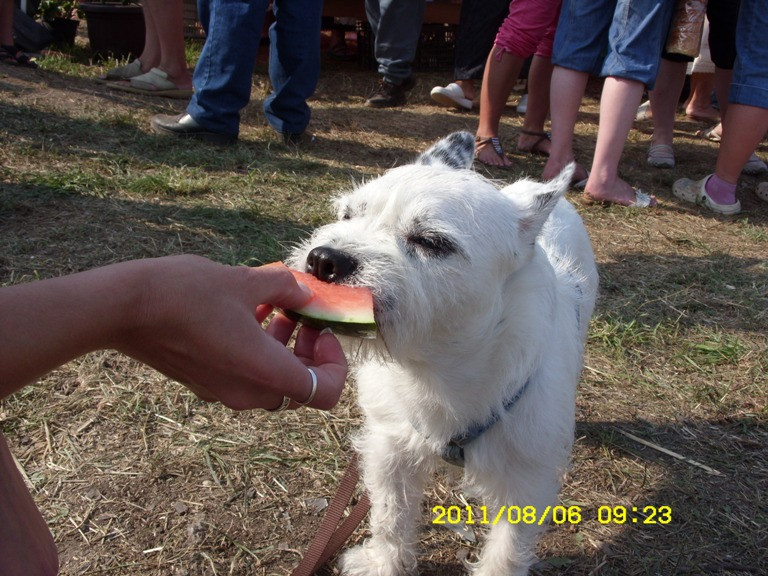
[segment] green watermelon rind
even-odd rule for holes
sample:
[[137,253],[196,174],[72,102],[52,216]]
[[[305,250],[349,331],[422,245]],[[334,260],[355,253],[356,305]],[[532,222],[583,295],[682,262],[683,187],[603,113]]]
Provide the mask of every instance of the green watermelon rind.
[[321,318],[300,313],[293,310],[289,310],[281,309],[281,312],[290,319],[301,324],[315,329],[322,330],[329,327],[336,334],[360,338],[376,338],[377,327],[375,323],[368,323],[346,322]]

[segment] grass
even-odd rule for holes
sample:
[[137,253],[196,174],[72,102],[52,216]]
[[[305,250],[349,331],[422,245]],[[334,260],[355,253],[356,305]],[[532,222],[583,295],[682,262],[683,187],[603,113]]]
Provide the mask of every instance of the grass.
[[[768,208],[752,194],[759,178],[744,178],[739,190],[745,213],[733,218],[716,217],[673,199],[669,189],[677,176],[702,177],[715,165],[717,145],[692,137],[699,126],[679,116],[676,139],[679,167],[671,171],[652,170],[644,164],[651,125],[639,123],[630,135],[621,168],[624,178],[659,197],[662,206],[649,212],[591,206],[571,195],[590,232],[601,275],[601,296],[591,326],[579,396],[575,454],[561,494],[561,504],[583,509],[580,523],[551,527],[541,540],[535,574],[651,576],[683,574],[754,575],[768,572],[768,506],[764,495],[768,476],[768,344]],[[118,93],[93,81],[110,63],[91,63],[81,40],[76,49],[44,59],[40,71],[0,69],[0,285],[24,282],[129,259],[192,251],[226,263],[252,265],[281,259],[289,245],[332,216],[328,203],[337,191],[409,160],[440,136],[459,129],[475,130],[478,116],[435,108],[427,93],[450,73],[421,71],[409,106],[396,110],[370,110],[362,104],[377,75],[350,64],[326,63],[313,101],[312,142],[298,149],[285,147],[266,125],[259,106],[267,90],[261,62],[254,77],[252,103],[244,110],[240,145],[230,148],[161,140],[147,131],[151,115],[181,111],[185,103]],[[331,498],[349,456],[350,440],[361,421],[352,384],[334,411],[291,414],[236,413],[200,402],[184,388],[126,357],[102,350],[71,363],[0,403],[0,426],[24,470],[60,548],[63,575],[132,575],[289,574],[319,523],[318,502]],[[429,522],[433,505],[461,505],[463,497],[455,482],[440,475],[425,494],[421,574],[450,576],[463,573],[461,558],[473,558],[480,546]],[[514,151],[514,137],[522,122],[511,108],[502,120],[502,138],[515,165],[511,171],[482,171],[503,181],[541,173],[542,159]],[[674,520],[668,525],[599,523],[597,509],[618,506],[671,506]],[[585,99],[576,139],[578,158],[587,163],[594,147],[599,89],[595,81]],[[200,48],[190,45],[190,64]]]

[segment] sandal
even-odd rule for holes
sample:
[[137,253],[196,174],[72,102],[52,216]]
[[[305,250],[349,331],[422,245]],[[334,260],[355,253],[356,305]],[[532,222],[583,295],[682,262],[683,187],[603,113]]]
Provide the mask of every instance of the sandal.
[[186,99],[192,96],[194,90],[180,88],[168,79],[168,74],[159,68],[153,68],[148,72],[132,78],[127,82],[116,82],[109,84],[109,88],[133,93],[182,99]]
[[672,146],[663,144],[651,145],[647,153],[647,164],[656,168],[675,168],[675,156]]
[[137,58],[127,64],[113,68],[107,71],[105,75],[99,78],[98,81],[103,82],[111,82],[124,80],[128,80],[134,77],[141,75],[142,73],[140,60]]
[[39,66],[25,54],[14,46],[8,45],[0,45],[0,62],[15,66],[30,68],[35,69]]
[[525,148],[518,146],[518,151],[522,152],[526,152],[537,155],[549,157],[549,152],[541,149],[540,146],[543,142],[547,141],[547,142],[551,141],[551,137],[550,133],[545,132],[529,131],[521,128],[520,133],[524,135],[538,137],[534,144]]
[[722,125],[717,124],[707,129],[700,130],[695,133],[697,137],[700,137],[709,140],[713,142],[721,142],[721,135],[716,130]]
[[[512,163],[506,155],[501,145],[499,137],[487,137],[487,138],[476,136],[475,141],[475,160],[486,165],[499,168],[507,168],[511,167]],[[490,145],[499,158],[502,162],[502,164],[494,164],[481,160],[478,156],[479,151],[485,146]]]

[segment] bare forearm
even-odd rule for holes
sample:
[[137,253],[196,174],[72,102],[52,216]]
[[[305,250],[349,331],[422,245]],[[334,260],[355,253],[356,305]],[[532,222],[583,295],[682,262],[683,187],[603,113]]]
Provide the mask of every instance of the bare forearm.
[[5,288],[0,291],[0,397],[4,397],[60,365],[90,351],[108,347],[118,331],[125,326],[138,297],[135,274],[136,263],[125,263],[58,278]]

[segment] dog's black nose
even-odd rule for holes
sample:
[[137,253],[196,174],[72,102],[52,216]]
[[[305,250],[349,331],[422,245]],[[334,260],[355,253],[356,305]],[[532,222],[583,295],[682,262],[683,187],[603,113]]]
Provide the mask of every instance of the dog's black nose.
[[353,273],[358,264],[356,260],[348,254],[339,250],[325,246],[320,246],[311,250],[306,259],[306,270],[317,278],[326,282],[339,282]]

